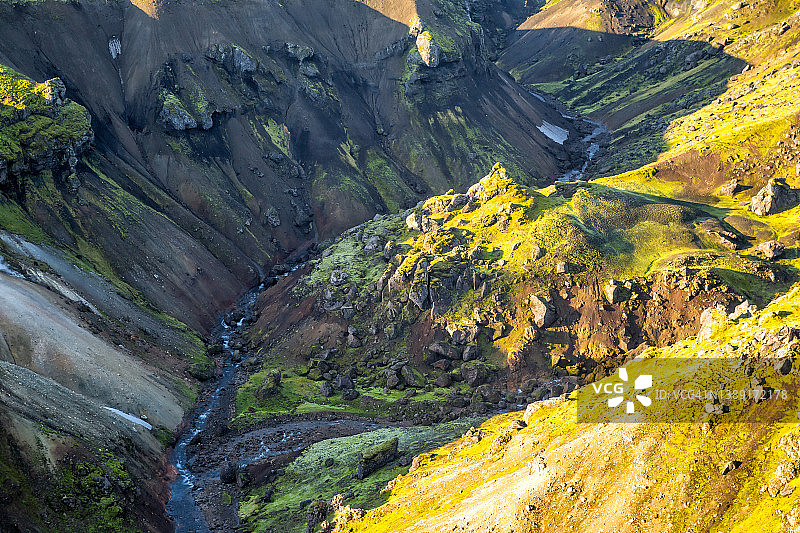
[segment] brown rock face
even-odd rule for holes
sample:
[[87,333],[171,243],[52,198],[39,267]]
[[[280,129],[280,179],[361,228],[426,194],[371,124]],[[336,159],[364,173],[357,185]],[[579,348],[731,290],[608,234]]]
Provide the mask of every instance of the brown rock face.
[[787,185],[784,179],[773,178],[751,200],[750,210],[759,215],[763,216],[780,212],[795,206],[800,200],[800,195],[797,190],[793,189]]

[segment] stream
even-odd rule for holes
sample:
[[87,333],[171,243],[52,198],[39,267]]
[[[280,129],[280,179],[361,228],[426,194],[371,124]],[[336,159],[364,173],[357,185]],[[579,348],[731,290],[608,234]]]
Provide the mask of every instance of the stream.
[[[580,170],[572,170],[559,177],[557,181],[564,182],[572,182],[581,180],[589,164],[593,159],[600,148],[600,144],[594,140],[599,136],[610,132],[607,128],[601,124],[585,118],[583,120],[595,126],[592,133],[584,137],[581,141],[586,147],[586,158]],[[575,118],[564,115],[567,118]]]
[[353,435],[386,427],[390,424],[357,419],[343,419],[321,415],[295,420],[267,422],[260,426],[240,433],[232,432],[219,437],[217,426],[226,424],[237,385],[237,373],[242,380],[240,368],[247,355],[234,353],[252,316],[252,307],[261,291],[265,288],[263,284],[243,297],[237,309],[244,316],[233,324],[229,314],[223,315],[213,337],[219,340],[223,351],[222,370],[212,389],[207,390],[191,415],[191,421],[175,445],[170,460],[177,473],[175,480],[170,484],[170,498],[166,506],[167,512],[174,523],[176,533],[209,533],[213,531],[233,531],[239,524],[235,510],[220,517],[215,511],[215,503],[224,487],[220,480],[220,470],[226,462],[235,462],[240,470],[251,465],[272,460],[284,460],[288,462],[312,444],[330,438]]
[[177,476],[170,486],[170,498],[166,506],[168,514],[174,520],[176,533],[205,533],[211,531],[200,508],[196,501],[194,492],[203,489],[198,483],[198,477],[190,467],[190,458],[187,448],[208,426],[211,414],[220,408],[221,393],[230,386],[241,363],[235,362],[230,344],[232,336],[241,332],[252,307],[260,293],[264,288],[263,284],[244,297],[239,307],[246,314],[234,326],[226,323],[224,314],[218,327],[216,336],[221,340],[224,355],[221,375],[216,382],[216,388],[200,401],[194,412],[191,424],[176,443],[170,460],[177,472]]

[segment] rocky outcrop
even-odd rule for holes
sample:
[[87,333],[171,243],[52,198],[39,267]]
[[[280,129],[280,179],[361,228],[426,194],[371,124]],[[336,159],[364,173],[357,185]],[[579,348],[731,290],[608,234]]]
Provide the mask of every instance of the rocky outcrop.
[[546,300],[538,296],[532,295],[529,299],[529,303],[534,322],[539,328],[546,328],[552,325],[557,319],[557,315],[551,304]]
[[800,195],[797,190],[793,189],[786,183],[785,179],[779,178],[772,178],[752,199],[749,209],[756,214],[763,216],[777,213],[796,206],[800,201]]
[[66,98],[66,86],[61,79],[55,78],[37,84],[10,68],[0,65],[0,165],[0,187],[9,183],[9,177],[14,177],[14,184],[21,185],[18,179],[26,175],[45,170],[57,171],[64,168],[64,180],[75,172],[78,159],[94,139],[90,116],[85,108]]
[[775,240],[771,240],[760,243],[756,248],[757,252],[767,259],[772,260],[780,257],[783,255],[785,248],[784,244]]
[[394,437],[377,445],[364,450],[360,455],[356,476],[359,479],[363,479],[371,474],[397,457],[398,449],[398,438]]
[[428,31],[423,31],[416,37],[416,45],[422,61],[427,67],[434,68],[439,66],[441,50],[432,34]]

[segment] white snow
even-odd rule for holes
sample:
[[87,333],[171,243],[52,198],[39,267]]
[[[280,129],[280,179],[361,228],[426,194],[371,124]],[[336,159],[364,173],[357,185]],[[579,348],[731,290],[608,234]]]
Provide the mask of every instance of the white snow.
[[546,102],[546,100],[540,95],[532,91],[529,91],[530,94],[542,102]]
[[103,408],[112,412],[116,414],[129,421],[142,426],[149,430],[152,430],[152,425],[146,422],[140,418],[111,407],[103,406]]
[[109,40],[108,45],[109,51],[112,59],[116,59],[121,53],[121,43],[118,37],[114,36]]
[[542,125],[537,127],[540,131],[553,141],[559,144],[562,144],[567,140],[569,131],[565,129],[554,125],[547,122],[548,121],[543,121]]

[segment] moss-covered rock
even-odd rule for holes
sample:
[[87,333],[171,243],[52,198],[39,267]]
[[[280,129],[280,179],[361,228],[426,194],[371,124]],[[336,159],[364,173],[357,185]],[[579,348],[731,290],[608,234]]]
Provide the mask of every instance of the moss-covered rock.
[[74,173],[78,158],[94,138],[88,111],[78,104],[66,98],[64,83],[58,77],[38,84],[10,68],[0,64],[0,187],[10,174],[18,179],[26,173],[61,167],[67,168]]

